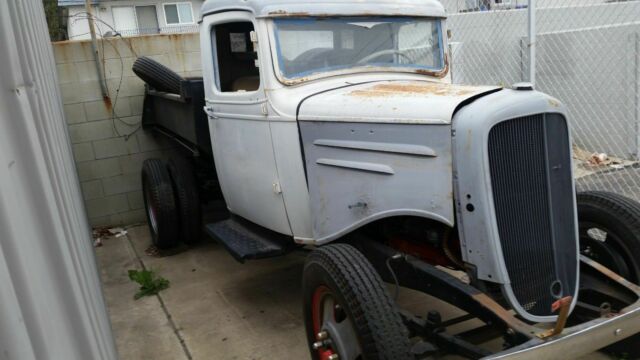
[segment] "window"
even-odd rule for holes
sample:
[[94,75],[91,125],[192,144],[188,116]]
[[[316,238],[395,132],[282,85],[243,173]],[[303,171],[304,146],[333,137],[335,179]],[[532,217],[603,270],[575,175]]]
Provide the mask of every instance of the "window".
[[153,4],[146,6],[116,6],[112,7],[112,11],[114,20],[114,27],[122,36],[133,36],[141,34],[152,34],[159,33],[159,29],[156,8]]
[[168,26],[169,25],[190,24],[194,23],[191,3],[185,2],[181,3],[164,4],[165,19]]
[[217,25],[213,28],[212,39],[215,39],[215,54],[217,58],[216,75],[216,85],[221,92],[245,92],[257,90],[260,86],[259,69],[257,65],[257,54],[253,40],[255,36],[253,24],[250,22],[234,22]]
[[287,79],[294,79],[316,74],[320,75],[337,71],[366,71],[370,69],[386,68],[390,71],[420,71],[424,70],[436,72],[444,70],[444,54],[442,46],[440,20],[423,18],[377,17],[363,17],[357,18],[341,17],[334,18],[274,19],[275,34],[278,65],[282,76]]

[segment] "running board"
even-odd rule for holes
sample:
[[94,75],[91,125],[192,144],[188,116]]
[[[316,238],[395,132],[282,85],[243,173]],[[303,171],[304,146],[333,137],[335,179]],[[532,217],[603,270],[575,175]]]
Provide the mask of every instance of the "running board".
[[208,235],[222,244],[236,260],[242,263],[246,260],[253,260],[279,256],[287,253],[296,247],[292,238],[263,228],[240,218],[233,217],[229,219],[205,225],[205,229]]

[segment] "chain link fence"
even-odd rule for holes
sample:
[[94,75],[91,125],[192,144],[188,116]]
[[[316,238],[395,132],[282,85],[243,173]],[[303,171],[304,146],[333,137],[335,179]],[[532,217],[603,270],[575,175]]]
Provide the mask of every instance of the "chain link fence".
[[[640,200],[640,125],[640,1],[574,0],[537,0],[535,12],[536,52],[536,89],[560,99],[567,107],[573,135],[575,172],[578,190],[601,190],[617,192]],[[492,84],[506,86],[518,82],[529,80],[529,38],[528,34],[529,12],[527,0],[442,0],[449,14],[447,26],[451,29],[452,71],[454,83],[469,84]]]

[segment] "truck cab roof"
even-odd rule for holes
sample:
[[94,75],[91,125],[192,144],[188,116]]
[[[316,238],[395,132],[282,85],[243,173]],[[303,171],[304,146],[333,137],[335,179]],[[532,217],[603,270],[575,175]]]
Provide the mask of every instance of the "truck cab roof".
[[250,12],[256,17],[294,17],[317,16],[369,16],[373,15],[400,16],[443,17],[447,17],[444,8],[438,0],[369,0],[365,1],[343,0],[324,0],[308,2],[303,2],[299,0],[208,0],[203,4],[201,12],[202,16],[214,13],[237,10]]

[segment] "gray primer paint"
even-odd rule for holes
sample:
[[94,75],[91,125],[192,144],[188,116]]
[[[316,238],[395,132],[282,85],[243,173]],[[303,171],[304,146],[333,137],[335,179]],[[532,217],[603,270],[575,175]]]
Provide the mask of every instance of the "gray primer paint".
[[299,121],[304,150],[313,218],[313,235],[317,244],[326,243],[363,225],[381,218],[404,215],[418,216],[440,221],[450,226],[454,223],[452,189],[451,125],[358,123]]

